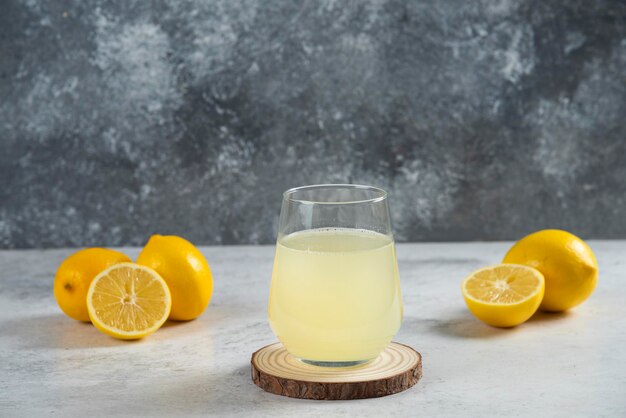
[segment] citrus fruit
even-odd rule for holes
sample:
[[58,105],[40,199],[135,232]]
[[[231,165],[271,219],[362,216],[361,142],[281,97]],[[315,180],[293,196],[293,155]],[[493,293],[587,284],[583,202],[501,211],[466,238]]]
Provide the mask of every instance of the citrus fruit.
[[198,317],[207,307],[211,298],[213,290],[213,281],[211,271],[205,258],[193,244],[179,236],[169,236],[153,235],[141,252],[136,262],[151,268],[158,272],[168,285],[172,296],[172,307],[169,319],[180,320],[190,320]]
[[156,272],[149,268],[132,263],[121,263],[108,268],[97,275],[90,285],[86,300],[90,319],[97,329],[111,336],[121,339],[138,339],[157,331],[167,319],[171,308],[171,296],[166,283]]
[[483,268],[474,272],[462,282],[462,292],[466,303],[469,309],[477,318],[490,325],[497,327],[511,327],[523,323],[535,313],[539,306],[543,297],[545,288],[544,279],[541,273],[535,269],[527,266],[511,264],[502,264]]
[[117,263],[132,261],[129,257],[119,252],[113,250],[102,248],[89,248],[78,251],[66,258],[61,264],[57,270],[55,277],[53,289],[55,298],[62,311],[71,318],[82,321],[90,321],[87,310],[86,297],[89,286],[94,277],[103,270]]
[[596,259],[592,251],[583,240],[568,232],[559,230],[542,230],[529,235],[518,241],[508,252],[503,259],[503,263],[514,263],[527,265],[536,268],[544,275],[546,284],[545,295],[540,308],[547,311],[563,311],[579,305],[589,297],[595,288],[598,275],[598,267]]

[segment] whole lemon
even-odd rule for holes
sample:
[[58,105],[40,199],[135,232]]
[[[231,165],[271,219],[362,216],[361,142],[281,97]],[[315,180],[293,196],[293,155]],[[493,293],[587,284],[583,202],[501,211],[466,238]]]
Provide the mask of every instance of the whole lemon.
[[86,322],[90,321],[87,308],[86,297],[91,282],[100,272],[117,263],[132,261],[129,257],[117,251],[103,248],[89,248],[78,251],[66,258],[59,267],[56,273],[54,283],[54,296],[59,306],[65,314],[74,319]]
[[197,318],[208,306],[213,292],[213,282],[211,270],[205,258],[193,244],[179,236],[169,236],[153,235],[143,249],[137,260],[137,264],[143,265],[152,268],[164,279],[168,286],[172,297],[172,304],[169,318],[176,320],[189,320]]
[[598,265],[593,252],[583,240],[568,232],[560,230],[543,230],[531,234],[518,241],[508,252],[503,259],[504,263],[524,264],[536,268],[545,276],[545,294],[540,308],[547,311],[563,311],[575,307],[587,299],[596,287],[598,272]]

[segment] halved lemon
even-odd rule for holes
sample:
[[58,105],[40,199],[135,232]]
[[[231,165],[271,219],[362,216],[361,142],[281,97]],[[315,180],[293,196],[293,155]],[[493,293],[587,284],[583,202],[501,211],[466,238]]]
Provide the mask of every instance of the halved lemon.
[[137,339],[142,338],[154,332],[161,327],[168,317],[171,309],[171,295],[166,283],[157,272],[147,267],[128,262],[114,265],[98,274],[91,283],[87,295],[87,305],[89,317],[97,329],[111,336],[121,339]]
[[545,290],[545,281],[543,275],[537,270],[528,266],[513,264],[502,264],[483,268],[474,272],[462,282],[462,292],[466,303],[469,309],[477,318],[490,325],[497,327],[512,327],[523,323],[535,313],[541,303]]

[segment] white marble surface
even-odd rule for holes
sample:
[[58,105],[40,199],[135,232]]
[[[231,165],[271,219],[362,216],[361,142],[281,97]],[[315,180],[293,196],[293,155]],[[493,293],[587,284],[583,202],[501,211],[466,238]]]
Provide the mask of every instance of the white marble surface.
[[[493,329],[475,320],[466,310],[460,294],[460,281],[473,269],[499,261],[510,243],[404,244],[398,250],[405,309],[404,323],[396,340],[413,346],[424,355],[424,377],[413,389],[389,397],[356,401],[305,401],[267,394],[252,384],[249,371],[250,353],[275,340],[265,318],[273,253],[273,247],[211,247],[202,249],[214,271],[216,293],[207,311],[195,322],[169,324],[145,341],[120,342],[98,332],[93,326],[76,322],[62,315],[53,298],[52,283],[56,267],[72,250],[0,251],[0,416],[82,416],[139,415],[362,416],[626,416],[626,278],[624,272],[626,241],[591,242],[600,264],[599,288],[585,304],[563,316],[542,314],[514,330]],[[133,258],[138,249],[123,249]]]

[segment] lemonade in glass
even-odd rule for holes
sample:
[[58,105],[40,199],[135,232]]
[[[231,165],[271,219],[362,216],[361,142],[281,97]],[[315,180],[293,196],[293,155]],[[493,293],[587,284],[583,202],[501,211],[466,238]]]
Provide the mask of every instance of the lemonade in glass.
[[386,193],[381,189],[367,186],[349,185],[318,185],[291,189],[284,193],[269,301],[269,321],[273,331],[289,353],[309,364],[338,367],[360,364],[375,358],[390,342],[400,327],[402,316],[402,302],[395,248],[390,224]]

